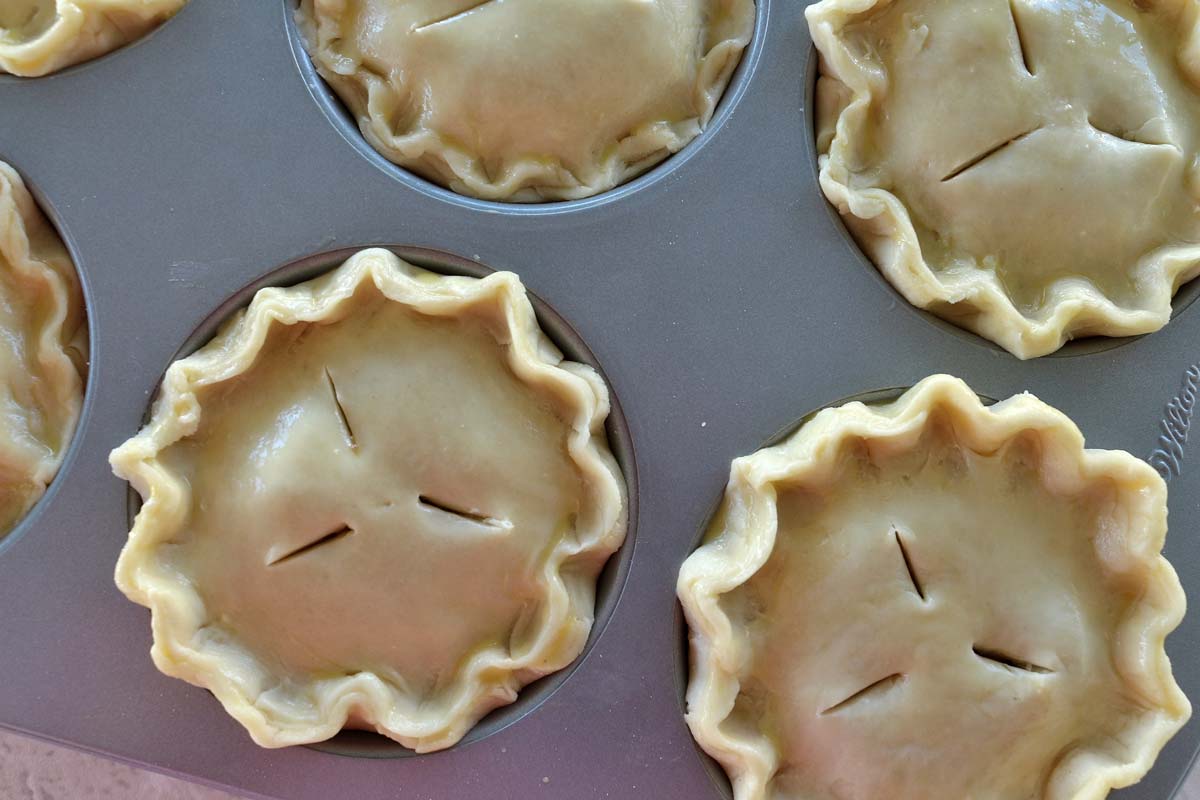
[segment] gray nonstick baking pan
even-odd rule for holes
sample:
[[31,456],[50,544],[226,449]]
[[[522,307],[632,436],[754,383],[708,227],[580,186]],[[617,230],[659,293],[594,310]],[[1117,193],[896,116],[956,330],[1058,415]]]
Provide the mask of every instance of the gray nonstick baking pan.
[[[1125,449],[1151,460],[1170,481],[1168,554],[1189,593],[1200,595],[1200,456],[1186,442],[1200,380],[1200,310],[1187,308],[1196,290],[1184,287],[1169,327],[1145,338],[1073,343],[1057,355],[1026,363],[908,306],[862,256],[817,188],[810,108],[815,61],[800,3],[760,0],[756,36],[712,125],[698,141],[641,178],[591,201],[527,207],[467,201],[412,177],[374,156],[310,67],[291,23],[292,0],[196,0],[146,40],[45,80],[0,79],[0,156],[22,172],[70,246],[85,284],[92,338],[91,373],[81,426],[59,477],[40,505],[0,546],[0,726],[257,796],[276,798],[669,798],[718,800],[730,791],[720,772],[696,748],[682,719],[685,662],[674,578],[722,492],[731,458],[754,450],[814,410],[852,396],[906,387],[932,372],[950,372],[993,399],[1028,390],[1071,415],[1094,447]],[[629,539],[604,576],[595,629],[583,656],[570,669],[531,687],[451,750],[417,757],[372,734],[344,735],[319,747],[260,750],[207,692],[158,674],[150,660],[149,614],[120,596],[110,576],[129,523],[130,494],[109,471],[107,453],[139,428],[163,370],[177,354],[193,348],[257,286],[298,281],[368,244],[394,245],[413,261],[452,271],[514,270],[539,299],[543,323],[568,352],[601,366],[623,411],[610,424],[638,508]],[[1171,741],[1144,782],[1113,797],[1146,800],[1171,798],[1198,750],[1200,724],[1193,722]],[[1200,699],[1200,613],[1191,613],[1167,643],[1179,682],[1193,699]]]

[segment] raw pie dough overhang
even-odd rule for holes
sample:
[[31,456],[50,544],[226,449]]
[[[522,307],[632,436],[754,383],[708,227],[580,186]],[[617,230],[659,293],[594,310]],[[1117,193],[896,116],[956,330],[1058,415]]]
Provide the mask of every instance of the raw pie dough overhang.
[[490,200],[538,201],[577,199],[605,191],[641,173],[687,144],[705,128],[752,34],[755,12],[752,0],[301,0],[297,19],[317,69],[354,114],[367,141],[389,160],[462,194]]
[[681,568],[677,589],[691,630],[692,671],[687,693],[687,721],[698,743],[728,770],[737,800],[926,800],[931,797],[1064,800],[1099,798],[1144,776],[1160,749],[1190,716],[1190,706],[1173,679],[1163,640],[1185,613],[1184,595],[1171,565],[1160,555],[1166,531],[1166,486],[1150,466],[1122,451],[1085,450],[1082,435],[1067,417],[1026,393],[986,408],[963,382],[945,375],[927,378],[893,403],[873,409],[857,402],[821,412],[783,443],[734,460],[723,504],[702,545]]
[[625,485],[603,434],[609,408],[607,388],[592,368],[566,360],[540,330],[521,282],[509,272],[480,279],[434,275],[377,249],[362,251],[331,272],[293,288],[266,288],[207,345],[168,368],[149,424],[110,456],[115,471],[145,498],[116,569],[116,583],[129,598],[152,609],[154,663],[164,672],[210,689],[261,746],[275,747],[325,740],[346,726],[374,729],[420,752],[452,746],[490,709],[513,701],[522,685],[568,665],[581,651],[592,625],[596,576],[626,535]]
[[1190,0],[945,0],[824,0],[806,9],[811,32],[822,59],[817,91],[820,183],[880,272],[911,302],[988,338],[1024,359],[1052,352],[1073,336],[1142,334],[1167,324],[1174,290],[1200,272],[1200,170],[1197,159],[1200,124],[1200,5]]
[[81,410],[88,345],[82,293],[73,264],[61,240],[39,209],[15,170],[0,161],[0,451],[0,539],[20,521],[43,494],[57,472],[73,434]]
[[104,54],[138,39],[176,13],[188,0],[3,0],[0,4],[0,70],[26,77],[41,76]]

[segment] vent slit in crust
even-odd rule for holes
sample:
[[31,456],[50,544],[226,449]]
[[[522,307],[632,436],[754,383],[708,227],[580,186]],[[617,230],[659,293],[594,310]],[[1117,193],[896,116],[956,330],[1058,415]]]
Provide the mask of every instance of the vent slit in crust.
[[1019,670],[1035,674],[1053,674],[1054,670],[1028,661],[1017,658],[1002,651],[981,647],[977,645],[972,647],[972,652],[980,659],[994,663],[1006,668]]
[[867,697],[889,691],[900,683],[904,681],[905,677],[902,673],[894,673],[872,683],[836,704],[820,712],[822,716],[839,712]]
[[915,591],[922,601],[926,601],[927,598],[922,584],[917,575],[911,559],[898,530],[893,529],[893,534],[902,558],[908,575]]
[[458,517],[472,523],[499,528],[511,528],[511,521],[499,519],[478,512],[461,509],[453,505],[422,494],[418,498],[421,505],[432,510]]
[[1006,148],[1022,140],[1038,130],[1042,126],[1037,126],[1000,143],[968,160],[957,167],[940,180],[944,183],[950,181]]
[[339,397],[337,387],[331,374],[327,366],[324,373],[333,401],[336,413],[338,417],[340,426],[346,436],[349,447],[352,451],[358,449],[358,443],[353,429],[350,423],[344,407]]
[[342,526],[294,550],[268,561],[267,566],[275,566],[312,551],[320,547],[333,543],[353,534],[354,530],[347,526]]
[[482,0],[464,9],[439,17],[415,27],[414,31],[419,32],[434,26],[452,22],[459,20],[473,13],[482,7],[497,0]]
[[1021,59],[1025,71],[1031,76],[1035,74],[1033,69],[1025,39],[1022,33],[1020,21],[1016,9],[1016,0],[1010,0],[1009,8],[1014,28],[1018,53]]
[[1172,146],[1169,142],[1161,142],[1147,141],[1138,138],[1131,132],[1099,124],[1095,118],[1089,117],[1087,121],[1090,127],[1099,133],[1104,135],[1124,142],[1130,144],[1141,145],[1149,147]]

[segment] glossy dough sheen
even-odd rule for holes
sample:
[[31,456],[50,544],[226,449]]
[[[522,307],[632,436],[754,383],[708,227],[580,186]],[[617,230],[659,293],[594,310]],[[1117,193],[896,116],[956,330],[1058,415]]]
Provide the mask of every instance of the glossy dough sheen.
[[927,378],[891,405],[871,409],[858,402],[821,412],[784,443],[734,461],[723,504],[704,543],[682,566],[677,588],[691,629],[692,665],[686,718],[698,742],[730,772],[737,800],[923,800],[934,797],[1004,800],[1083,800],[1138,781],[1191,710],[1173,678],[1162,643],[1184,614],[1184,596],[1172,567],[1160,554],[1166,530],[1166,486],[1150,466],[1122,451],[1085,450],[1080,432],[1065,416],[1025,393],[985,409],[963,382],[946,376]]
[[0,70],[26,77],[42,76],[68,66],[94,58],[138,39],[177,12],[188,0],[0,0]]
[[420,752],[454,745],[489,709],[511,702],[527,682],[566,666],[581,652],[592,623],[596,576],[625,536],[624,483],[602,432],[609,405],[606,387],[592,368],[565,360],[539,329],[521,283],[511,272],[476,278],[433,276],[382,250],[366,250],[327,275],[290,289],[262,289],[210,344],[169,368],[149,426],[112,454],[113,468],[146,498],[117,567],[117,584],[130,598],[153,609],[154,659],[160,670],[210,689],[262,746],[280,746],[324,740],[346,726],[373,728]]
[[754,22],[753,0],[458,0],[301,0],[298,20],[318,70],[354,113],[367,140],[388,159],[459,193],[486,199],[526,201],[576,199],[599,193],[633,177],[689,143],[708,122],[751,35]]
[[823,0],[807,10],[812,35],[822,57],[817,93],[820,183],[872,260],[909,301],[993,340],[1021,358],[1045,355],[1075,336],[1145,334],[1168,323],[1175,288],[1200,272],[1200,168],[1197,161],[1200,110],[1200,2],[1191,0],[969,0]]
[[16,171],[0,161],[0,538],[25,516],[57,473],[81,412],[87,342],[83,298],[74,267],[64,245],[36,205]]

